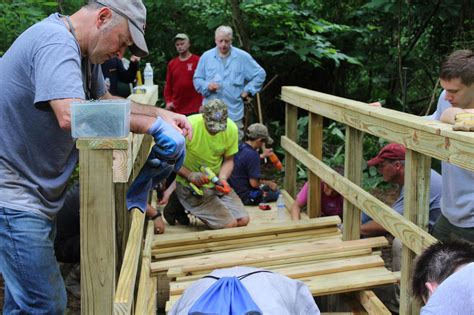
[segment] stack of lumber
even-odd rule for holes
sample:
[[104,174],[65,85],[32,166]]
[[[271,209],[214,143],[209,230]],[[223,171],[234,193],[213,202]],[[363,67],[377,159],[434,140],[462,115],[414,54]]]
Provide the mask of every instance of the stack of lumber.
[[174,235],[167,238],[155,238],[152,250],[153,261],[151,265],[151,275],[166,276],[169,282],[169,293],[163,295],[170,298],[165,306],[168,311],[186,289],[196,280],[216,269],[237,266],[252,266],[264,268],[305,282],[314,296],[364,290],[376,286],[397,282],[399,277],[385,268],[378,249],[388,245],[388,241],[383,237],[349,241],[342,241],[340,232],[336,225],[340,222],[339,217],[326,217],[281,224],[270,224],[266,226],[248,227],[224,230],[189,233],[180,237]]
[[279,244],[295,242],[307,240],[322,240],[326,239],[337,240],[341,240],[341,234],[337,226],[340,222],[339,217],[334,216],[302,221],[274,223],[269,223],[264,226],[250,226],[230,229],[218,230],[209,230],[193,233],[162,235],[155,237],[152,247],[152,253],[154,260],[158,260],[162,261],[167,259],[214,252],[232,251],[236,249],[248,248],[271,244]]

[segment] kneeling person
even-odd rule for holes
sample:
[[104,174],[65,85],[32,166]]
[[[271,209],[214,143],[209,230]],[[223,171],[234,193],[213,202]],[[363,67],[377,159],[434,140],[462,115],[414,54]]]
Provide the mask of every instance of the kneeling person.
[[[191,141],[186,140],[186,157],[183,167],[178,171],[176,193],[180,201],[186,210],[201,220],[209,227],[213,229],[228,228],[247,225],[249,221],[249,216],[237,194],[233,190],[228,191],[227,178],[231,175],[234,164],[233,156],[238,152],[238,132],[236,124],[228,118],[227,107],[222,100],[213,100],[203,106],[200,114],[188,116],[193,129],[193,137]],[[220,189],[210,181],[208,175],[201,170],[205,167],[217,175],[224,189]]]

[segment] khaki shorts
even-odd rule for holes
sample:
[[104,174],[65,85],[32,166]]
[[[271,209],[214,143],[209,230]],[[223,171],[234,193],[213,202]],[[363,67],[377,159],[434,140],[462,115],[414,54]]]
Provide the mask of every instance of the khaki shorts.
[[229,194],[225,195],[213,189],[203,189],[204,195],[202,196],[194,196],[188,187],[186,187],[179,183],[177,183],[176,192],[179,200],[186,210],[201,220],[212,229],[220,229],[235,220],[249,216],[242,202],[236,193],[232,190]]

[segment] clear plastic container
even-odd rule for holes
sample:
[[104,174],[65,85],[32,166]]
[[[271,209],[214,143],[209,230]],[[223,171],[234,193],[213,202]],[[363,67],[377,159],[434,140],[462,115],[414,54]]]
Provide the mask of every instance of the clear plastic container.
[[71,122],[72,136],[75,138],[118,138],[127,137],[130,131],[130,121],[131,105],[129,100],[121,99],[116,100],[84,101],[71,103]]

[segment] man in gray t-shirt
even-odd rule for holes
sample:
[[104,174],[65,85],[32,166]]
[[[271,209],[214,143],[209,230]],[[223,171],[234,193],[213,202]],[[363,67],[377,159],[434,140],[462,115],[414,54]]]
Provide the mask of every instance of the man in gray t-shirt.
[[[98,65],[115,56],[121,57],[128,47],[136,56],[146,56],[148,52],[144,37],[146,10],[141,1],[102,0],[98,2],[91,2],[69,17],[55,14],[32,26],[19,36],[0,60],[0,116],[2,120],[0,127],[0,270],[5,281],[4,313],[28,313],[63,314],[66,306],[66,293],[53,250],[54,217],[63,204],[68,180],[78,160],[78,154],[70,130],[70,103],[74,100],[113,98],[106,91],[101,71]],[[186,135],[192,131],[186,117],[149,106],[132,103],[131,130],[138,133],[150,133],[158,144],[166,143],[171,150],[164,157],[179,161],[184,152],[184,139],[178,128]]]
[[[443,192],[441,202],[441,209],[442,213],[434,227],[433,231],[433,235],[441,241],[445,241],[453,238],[462,238],[474,243],[474,172],[443,161],[442,164],[442,174]],[[452,53],[445,61],[442,65],[440,71],[440,83],[444,90],[440,95],[435,113],[427,117],[429,119],[439,120],[443,122],[454,124],[456,114],[474,110],[474,52],[470,50],[459,50]]]

